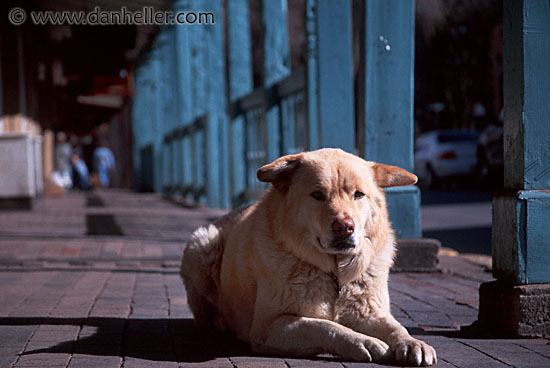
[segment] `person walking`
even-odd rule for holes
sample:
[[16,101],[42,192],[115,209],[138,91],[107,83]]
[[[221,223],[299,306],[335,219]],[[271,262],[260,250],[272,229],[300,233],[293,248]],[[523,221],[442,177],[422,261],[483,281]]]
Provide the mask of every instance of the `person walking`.
[[97,173],[99,181],[102,187],[108,187],[110,183],[110,178],[111,174],[115,168],[115,161],[114,156],[112,152],[108,146],[106,142],[101,142],[99,147],[95,149],[93,156],[93,161],[94,171]]
[[54,175],[58,184],[69,190],[72,186],[72,168],[71,161],[72,151],[72,147],[67,140],[67,135],[63,132],[58,132],[56,136],[57,143],[55,149],[55,167],[56,171]]

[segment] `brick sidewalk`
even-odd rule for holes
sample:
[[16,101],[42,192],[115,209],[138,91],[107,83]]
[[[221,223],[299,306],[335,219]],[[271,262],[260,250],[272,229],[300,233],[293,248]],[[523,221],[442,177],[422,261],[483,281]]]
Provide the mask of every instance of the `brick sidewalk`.
[[[331,357],[321,357],[314,360],[255,356],[244,346],[228,338],[193,328],[192,315],[187,305],[185,291],[177,272],[184,244],[193,229],[220,216],[223,211],[204,208],[188,209],[167,202],[154,195],[111,190],[86,193],[70,193],[63,197],[42,199],[34,211],[0,211],[0,367],[339,367],[380,367],[375,364],[341,362]],[[497,340],[466,338],[460,335],[460,327],[476,321],[479,283],[492,278],[481,266],[463,257],[440,256],[441,273],[397,273],[390,276],[390,292],[394,315],[416,336],[432,344],[437,350],[440,367],[550,367],[550,344],[546,339],[505,339]]]

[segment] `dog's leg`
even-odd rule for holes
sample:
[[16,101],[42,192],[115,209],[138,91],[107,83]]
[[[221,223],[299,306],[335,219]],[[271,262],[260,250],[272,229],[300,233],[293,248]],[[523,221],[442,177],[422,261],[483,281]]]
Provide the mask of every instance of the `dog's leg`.
[[329,353],[350,360],[372,362],[384,362],[391,353],[388,345],[379,339],[356,332],[349,328],[328,320],[285,315],[277,318],[269,325],[256,323],[253,327],[251,333],[251,342],[253,350],[260,353],[278,354],[298,356],[310,356],[325,353]]
[[390,314],[380,314],[367,317],[350,325],[354,329],[370,336],[375,336],[388,344],[395,353],[395,356],[398,361],[419,366],[427,366],[437,364],[437,356],[434,348],[420,340],[413,338],[403,326]]

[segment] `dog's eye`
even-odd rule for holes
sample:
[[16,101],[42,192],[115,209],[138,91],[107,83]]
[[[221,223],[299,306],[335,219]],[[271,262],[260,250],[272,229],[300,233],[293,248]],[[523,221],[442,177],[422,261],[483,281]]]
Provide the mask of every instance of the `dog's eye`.
[[318,201],[325,201],[326,199],[325,195],[319,190],[316,190],[310,194],[311,197]]
[[360,191],[356,190],[358,191],[355,191],[354,195],[354,199],[359,199],[363,198],[365,194]]

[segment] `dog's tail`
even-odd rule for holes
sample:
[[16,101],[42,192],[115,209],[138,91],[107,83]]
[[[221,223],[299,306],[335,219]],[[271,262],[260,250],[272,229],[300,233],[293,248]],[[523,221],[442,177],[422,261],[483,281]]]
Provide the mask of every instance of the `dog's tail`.
[[223,241],[218,227],[211,225],[210,226],[198,228],[192,235],[191,239],[186,246],[183,255],[180,273],[187,291],[188,302],[195,318],[195,322],[199,325],[212,325],[216,323],[216,308],[218,300],[218,291],[220,268],[223,249]]

